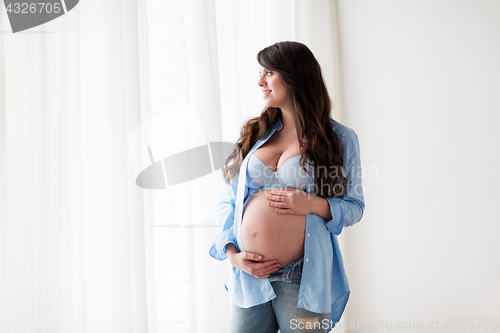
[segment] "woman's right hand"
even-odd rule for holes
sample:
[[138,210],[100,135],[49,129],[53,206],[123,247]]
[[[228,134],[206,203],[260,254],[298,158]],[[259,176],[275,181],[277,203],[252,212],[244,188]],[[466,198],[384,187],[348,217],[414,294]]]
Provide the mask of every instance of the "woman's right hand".
[[228,244],[226,247],[226,251],[228,259],[233,266],[240,269],[253,276],[260,279],[267,278],[269,277],[281,267],[276,260],[260,261],[262,259],[262,255],[254,253],[244,252],[239,252],[233,244]]

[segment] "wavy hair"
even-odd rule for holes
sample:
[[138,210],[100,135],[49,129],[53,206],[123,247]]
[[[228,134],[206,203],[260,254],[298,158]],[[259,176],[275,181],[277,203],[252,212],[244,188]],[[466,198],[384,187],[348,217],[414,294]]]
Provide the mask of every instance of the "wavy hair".
[[[340,138],[331,128],[331,101],[325,84],[320,66],[313,54],[308,47],[298,42],[287,41],[276,43],[260,51],[257,55],[257,61],[265,69],[278,72],[281,76],[289,92],[293,108],[294,119],[301,152],[300,164],[305,171],[304,161],[310,165],[314,173],[314,182],[316,193],[322,197],[334,196],[339,197],[344,191],[348,180],[342,171],[344,163]],[[239,169],[243,160],[252,147],[281,116],[281,109],[274,107],[265,107],[260,116],[247,120],[242,126],[239,138],[233,151],[225,162],[224,173],[225,182],[230,183],[239,173]]]

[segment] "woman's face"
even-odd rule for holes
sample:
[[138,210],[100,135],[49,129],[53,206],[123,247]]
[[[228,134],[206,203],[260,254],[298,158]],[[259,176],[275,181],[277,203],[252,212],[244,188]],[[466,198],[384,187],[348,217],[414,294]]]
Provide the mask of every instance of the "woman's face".
[[291,101],[289,95],[288,89],[285,84],[280,74],[277,72],[266,69],[260,66],[258,84],[261,89],[265,103],[265,107],[277,107],[282,109],[291,107]]

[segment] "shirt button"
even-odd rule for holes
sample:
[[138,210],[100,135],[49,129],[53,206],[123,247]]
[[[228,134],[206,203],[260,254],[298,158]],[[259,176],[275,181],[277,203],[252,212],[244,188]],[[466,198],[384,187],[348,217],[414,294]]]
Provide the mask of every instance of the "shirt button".
[[308,232],[307,237],[310,237],[310,234]]
[[309,262],[309,259],[306,259],[306,262]]

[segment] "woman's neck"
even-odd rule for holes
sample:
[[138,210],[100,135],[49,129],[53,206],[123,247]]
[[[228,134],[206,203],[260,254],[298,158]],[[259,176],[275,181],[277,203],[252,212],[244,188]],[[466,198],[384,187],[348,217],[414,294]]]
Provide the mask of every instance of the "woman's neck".
[[283,127],[282,131],[286,132],[287,133],[293,132],[295,133],[296,132],[296,128],[295,121],[291,110],[285,110],[281,109],[281,120]]

